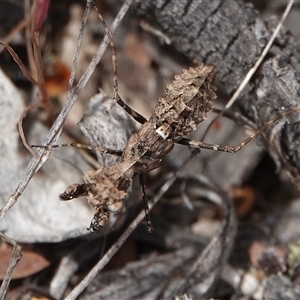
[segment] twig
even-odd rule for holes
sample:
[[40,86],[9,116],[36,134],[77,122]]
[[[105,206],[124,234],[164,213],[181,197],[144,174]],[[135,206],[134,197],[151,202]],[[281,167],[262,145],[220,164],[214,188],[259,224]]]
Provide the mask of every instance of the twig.
[[[16,34],[20,32],[24,27],[26,27],[30,19],[28,18],[29,17],[25,18],[18,23],[17,24],[5,37],[2,42],[6,44],[8,44],[12,41]],[[0,47],[0,52],[1,54],[5,47]]]
[[[40,46],[39,38],[41,26],[40,25],[37,29],[36,24],[36,20],[38,16],[39,5],[42,4],[35,1],[33,4],[33,12],[31,20],[30,36],[33,49],[34,67],[34,72],[35,76],[34,76],[38,84],[39,98],[40,102],[44,104],[48,116],[51,115],[51,109],[49,106],[47,92],[45,86],[43,70],[42,63],[41,49]],[[32,71],[33,73],[33,68]]]
[[2,45],[10,54],[16,63],[17,63],[21,70],[29,81],[30,81],[35,85],[39,84],[37,82],[31,75],[27,70],[23,63],[22,62],[19,57],[13,49],[7,44],[1,41],[0,40],[0,45]]
[[79,31],[76,47],[72,64],[72,67],[70,76],[69,80],[68,89],[69,92],[68,97],[73,86],[75,76],[77,65],[79,53],[81,47],[83,34],[86,24],[89,12],[93,1],[89,0],[87,0],[86,8],[84,12],[82,22]]
[[283,14],[271,37],[266,45],[263,50],[261,54],[257,60],[254,65],[248,72],[244,78],[240,85],[228,102],[225,107],[225,109],[229,109],[240,95],[242,91],[250,80],[258,68],[265,57],[269,51],[273,43],[284,23],[287,17],[294,2],[294,0],[289,0],[289,1]]
[[36,2],[35,1],[32,5],[32,8],[30,8],[31,2],[29,1],[25,1],[24,4],[25,15],[29,20],[29,26],[26,26],[25,30],[26,46],[28,60],[30,71],[35,73],[32,73],[32,75],[35,79],[36,81],[35,64],[33,56],[33,49],[31,43],[31,28],[32,20],[34,17],[34,11],[36,6]]
[[23,121],[26,116],[28,112],[29,111],[35,108],[39,108],[40,106],[42,109],[42,105],[38,104],[39,105],[30,105],[25,108],[21,114],[19,118],[18,125],[18,129],[20,137],[25,148],[34,156],[36,155],[35,153],[27,142],[23,127]]
[[7,270],[4,278],[1,285],[0,292],[0,300],[6,299],[5,298],[5,296],[7,292],[9,284],[11,280],[11,275],[14,269],[22,256],[21,251],[21,246],[20,246],[13,240],[1,232],[0,233],[0,237],[1,235],[2,239],[9,243],[13,246],[13,249],[11,258],[9,266]]

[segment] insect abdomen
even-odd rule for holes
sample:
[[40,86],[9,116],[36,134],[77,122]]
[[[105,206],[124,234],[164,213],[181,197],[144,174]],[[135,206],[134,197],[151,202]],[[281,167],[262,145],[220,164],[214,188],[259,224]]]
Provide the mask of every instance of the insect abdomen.
[[156,124],[157,128],[158,128],[164,124],[171,127],[172,134],[171,138],[175,141],[179,140],[184,136],[196,129],[197,125],[205,119],[207,115],[207,112],[211,110],[213,106],[213,101],[216,97],[214,85],[212,83],[214,76],[213,67],[204,65],[203,64],[196,67],[183,70],[180,75],[176,75],[172,83],[168,84],[164,96],[160,98],[150,119],[151,122]]

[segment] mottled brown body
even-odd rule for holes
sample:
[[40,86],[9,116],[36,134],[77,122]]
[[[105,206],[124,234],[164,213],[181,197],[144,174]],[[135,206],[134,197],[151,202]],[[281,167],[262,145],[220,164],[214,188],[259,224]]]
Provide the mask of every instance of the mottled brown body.
[[170,134],[168,138],[173,140],[173,142],[178,141],[186,135],[196,129],[198,124],[206,119],[207,112],[211,110],[213,106],[213,102],[216,98],[216,89],[212,82],[214,77],[213,68],[212,66],[206,66],[202,64],[202,65],[182,71],[181,75],[176,75],[172,83],[167,85],[164,97],[161,97],[158,102],[150,119],[150,122],[155,123],[157,127],[164,125],[169,128]]
[[159,167],[163,157],[172,150],[174,143],[179,141],[186,135],[196,129],[197,125],[205,119],[208,111],[212,109],[213,105],[213,101],[216,97],[215,88],[212,83],[214,75],[211,66],[200,65],[194,68],[190,68],[182,71],[181,75],[176,75],[172,83],[168,85],[164,96],[160,98],[150,119],[144,123],[139,131],[130,137],[121,157],[121,161],[112,166],[99,168],[98,170],[89,170],[85,172],[84,179],[84,184],[70,186],[60,197],[63,201],[86,195],[89,203],[96,211],[95,216],[91,224],[91,231],[95,231],[100,227],[106,225],[109,219],[109,214],[117,212],[121,210],[123,206],[123,201],[132,180],[135,175],[147,172]]

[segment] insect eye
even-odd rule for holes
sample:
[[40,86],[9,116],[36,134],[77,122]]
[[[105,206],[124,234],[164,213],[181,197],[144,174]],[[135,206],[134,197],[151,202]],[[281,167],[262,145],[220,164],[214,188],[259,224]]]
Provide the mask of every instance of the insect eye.
[[87,194],[88,189],[86,184],[73,184],[66,189],[65,192],[59,195],[60,200],[65,201],[71,200],[75,198],[78,198]]

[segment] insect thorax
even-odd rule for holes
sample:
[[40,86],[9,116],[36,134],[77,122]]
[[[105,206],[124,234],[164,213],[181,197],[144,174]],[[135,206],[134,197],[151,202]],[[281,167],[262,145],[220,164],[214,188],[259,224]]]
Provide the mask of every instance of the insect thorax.
[[89,185],[87,197],[88,201],[91,206],[97,210],[101,207],[110,212],[117,212],[121,210],[123,206],[123,200],[126,195],[132,179],[127,177],[119,171],[117,164],[109,167],[104,167],[97,170],[88,170],[85,174],[84,179],[85,183]]

